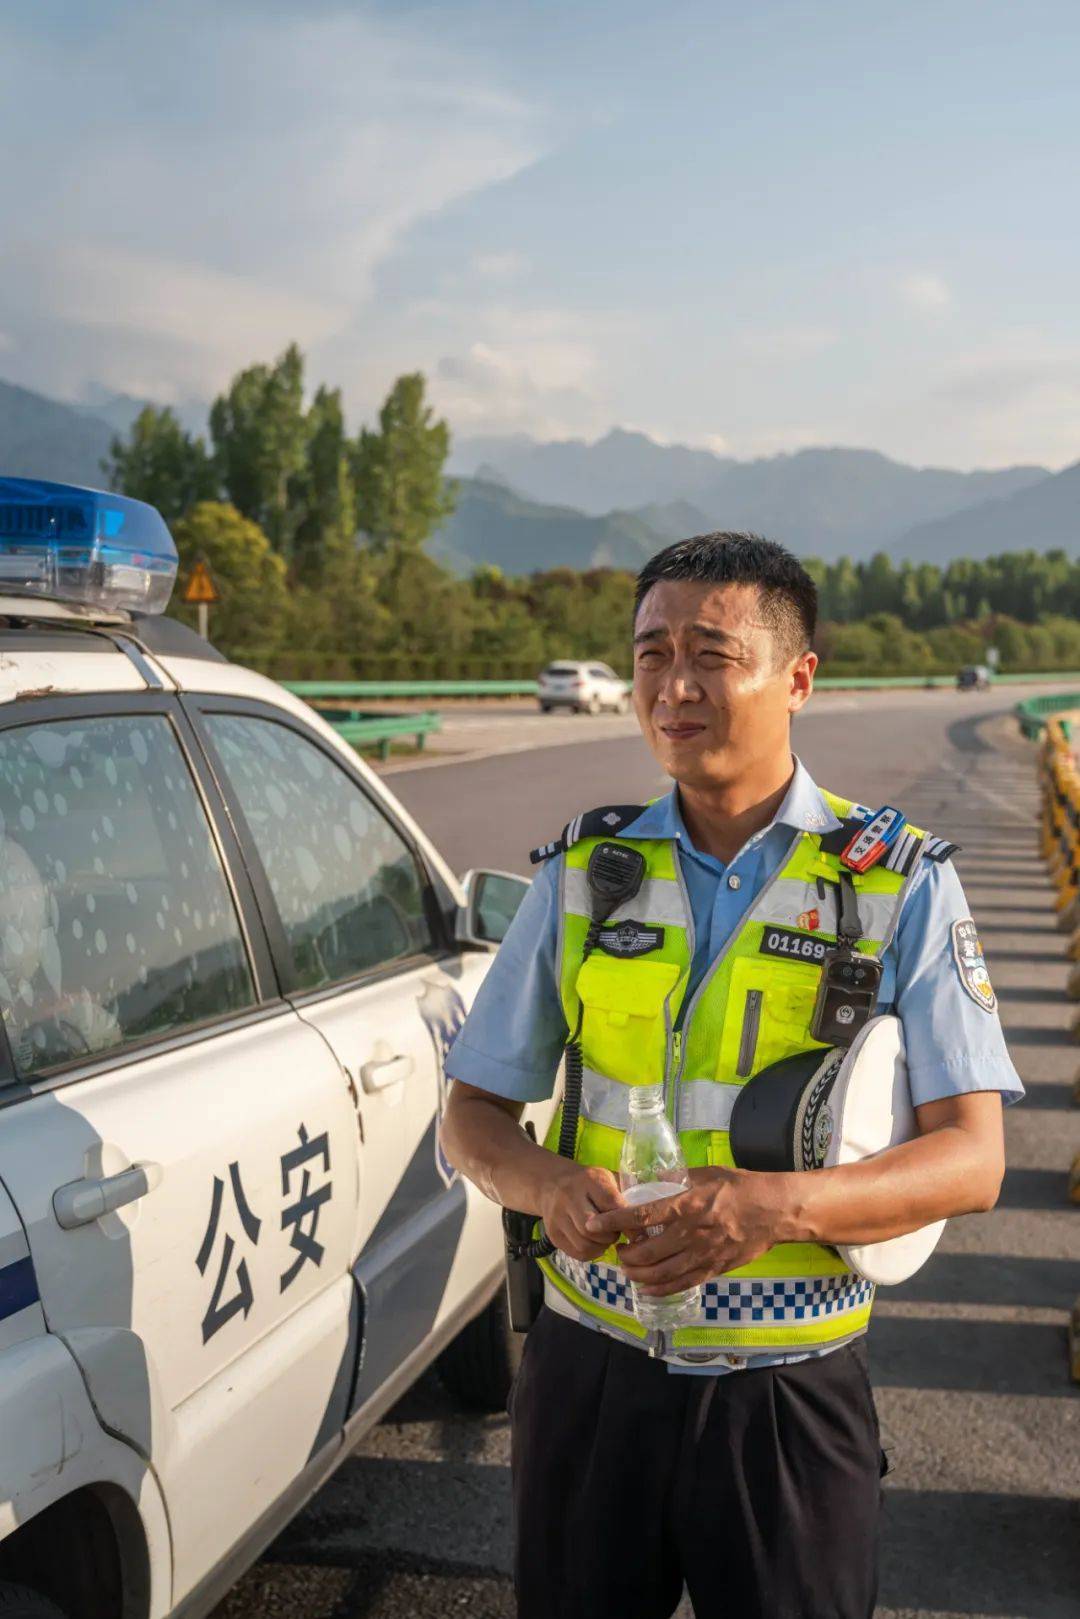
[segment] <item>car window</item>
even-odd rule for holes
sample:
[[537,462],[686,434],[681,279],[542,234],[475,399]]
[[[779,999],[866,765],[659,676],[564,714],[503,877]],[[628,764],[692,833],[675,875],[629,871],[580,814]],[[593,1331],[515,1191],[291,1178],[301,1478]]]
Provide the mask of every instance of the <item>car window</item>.
[[579,666],[571,663],[553,663],[547,667],[544,673],[549,676],[560,676],[577,674],[579,671]]
[[291,948],[298,987],[312,990],[434,948],[424,900],[424,883],[411,849],[358,785],[319,748],[290,729],[271,720],[231,714],[205,715],[205,724],[239,800],[267,876]]
[[0,732],[0,1006],[17,1072],[26,1078],[57,1065],[243,1009],[255,1001],[254,987],[234,905],[203,809],[170,722],[163,715],[59,721]]
[[598,666],[590,666],[589,671],[590,676],[601,679],[611,679],[610,673],[605,667],[597,665]]

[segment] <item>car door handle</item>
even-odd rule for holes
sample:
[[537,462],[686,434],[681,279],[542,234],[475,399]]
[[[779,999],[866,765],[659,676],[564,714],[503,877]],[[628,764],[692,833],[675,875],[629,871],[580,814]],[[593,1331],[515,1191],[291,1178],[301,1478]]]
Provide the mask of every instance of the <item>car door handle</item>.
[[76,1229],[143,1197],[159,1183],[161,1176],[160,1166],[153,1164],[137,1164],[117,1174],[99,1179],[85,1178],[66,1184],[54,1192],[52,1201],[55,1215],[60,1226],[66,1230]]
[[412,1055],[404,1054],[381,1060],[367,1062],[360,1067],[360,1076],[364,1092],[371,1093],[402,1082],[413,1073],[415,1065]]

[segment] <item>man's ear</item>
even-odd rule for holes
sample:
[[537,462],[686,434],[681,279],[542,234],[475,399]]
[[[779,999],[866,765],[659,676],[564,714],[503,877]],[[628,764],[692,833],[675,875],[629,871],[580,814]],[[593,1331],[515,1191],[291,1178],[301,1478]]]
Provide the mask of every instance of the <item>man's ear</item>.
[[790,677],[789,712],[796,713],[805,705],[813,691],[813,679],[819,660],[816,653],[809,650],[796,659],[791,667]]

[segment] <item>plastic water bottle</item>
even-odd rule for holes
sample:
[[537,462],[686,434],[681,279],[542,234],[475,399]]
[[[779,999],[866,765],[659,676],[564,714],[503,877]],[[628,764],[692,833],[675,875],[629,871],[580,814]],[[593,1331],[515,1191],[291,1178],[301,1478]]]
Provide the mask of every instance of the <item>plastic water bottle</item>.
[[[676,1133],[666,1115],[662,1085],[631,1087],[629,1100],[630,1120],[622,1148],[619,1179],[625,1202],[636,1205],[676,1196],[691,1185]],[[644,1295],[631,1283],[635,1314],[640,1322],[650,1329],[670,1330],[694,1318],[700,1303],[701,1291],[698,1286],[665,1297]],[[662,1226],[646,1228],[648,1235],[658,1235]]]

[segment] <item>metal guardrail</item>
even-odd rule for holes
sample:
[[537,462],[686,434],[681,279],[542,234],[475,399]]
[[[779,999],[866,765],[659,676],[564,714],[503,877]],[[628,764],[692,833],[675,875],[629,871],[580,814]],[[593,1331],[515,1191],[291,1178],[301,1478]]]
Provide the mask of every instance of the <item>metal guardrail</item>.
[[[321,700],[376,699],[391,698],[536,696],[537,681],[519,680],[433,680],[391,680],[328,681],[308,680],[280,682],[288,690],[314,704]],[[957,681],[954,673],[896,676],[820,676],[814,684],[819,689],[953,688]],[[993,685],[1073,681],[1080,683],[1080,670],[1004,674],[995,676]],[[1059,701],[1055,699],[1034,699],[1034,701]]]
[[457,680],[313,681],[282,681],[285,688],[306,700],[334,698],[362,698],[452,696],[490,696],[537,695],[537,681],[493,680]]
[[[1051,718],[1080,710],[1080,692],[1024,699],[1015,705],[1014,711],[1023,735],[1030,740],[1038,739]],[[1065,740],[1070,740],[1071,725],[1068,719],[1061,718],[1060,722]]]
[[427,736],[441,730],[442,720],[438,713],[431,711],[401,715],[369,714],[353,709],[316,706],[316,712],[331,724],[342,739],[354,747],[377,746],[380,759],[385,761],[389,756],[393,741],[400,737],[414,737],[417,749],[423,751]]

